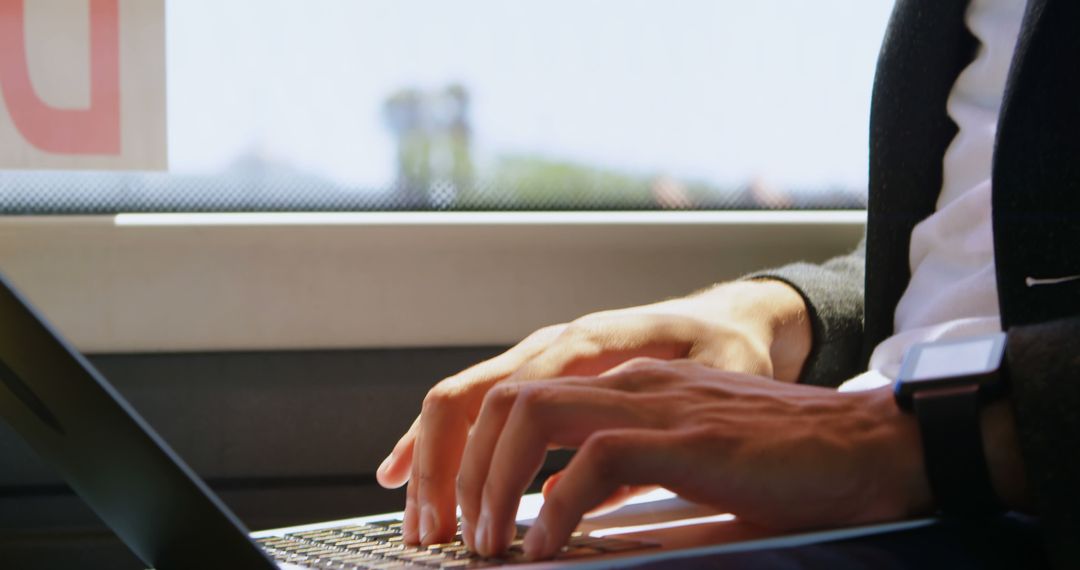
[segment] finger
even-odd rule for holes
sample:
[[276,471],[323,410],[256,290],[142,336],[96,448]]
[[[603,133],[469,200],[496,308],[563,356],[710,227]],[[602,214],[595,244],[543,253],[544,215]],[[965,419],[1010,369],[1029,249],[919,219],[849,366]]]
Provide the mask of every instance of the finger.
[[[411,461],[412,476],[409,478],[406,490],[406,503],[403,516],[403,522],[402,533],[404,542],[411,545],[419,544],[418,513],[418,495],[419,478],[417,475],[419,467],[419,460]],[[422,428],[417,433],[417,439],[422,438]]]
[[417,495],[419,512],[419,535],[421,544],[426,546],[450,541],[456,533],[455,484],[472,419],[471,414],[456,402],[444,400],[437,395],[429,394],[424,403],[424,435],[415,453],[414,462],[418,463]]
[[385,488],[397,488],[408,482],[412,464],[412,458],[416,435],[419,429],[421,419],[418,415],[408,430],[396,444],[391,452],[383,461],[376,472],[377,481]]
[[501,430],[520,385],[505,383],[492,389],[485,398],[471,433],[467,440],[458,474],[457,487],[457,500],[461,509],[463,541],[474,551],[479,552],[479,546],[476,541],[476,532],[480,510],[482,487],[486,477],[486,472],[490,462],[481,451],[494,448]]
[[[461,398],[459,405],[470,417],[474,417],[484,394],[494,384],[506,378],[528,360],[541,351],[562,332],[566,325],[554,325],[537,330],[517,345],[495,357],[477,364],[437,384],[432,390],[448,394],[454,394]],[[397,443],[392,452],[382,463],[376,473],[379,483],[388,488],[401,487],[412,475],[412,461],[418,430],[424,419],[422,413]]]
[[[526,384],[514,383],[504,383],[494,388],[487,396],[467,442],[458,478],[458,491],[457,496],[462,512],[462,533],[464,541],[475,551],[488,551],[485,543],[481,549],[476,539],[480,515],[484,484],[487,479],[491,458],[507,419],[520,391],[530,386]],[[558,385],[580,384],[581,380],[574,379],[557,380]],[[546,384],[544,389],[551,389],[555,384]]]
[[425,398],[422,412],[386,462],[383,477],[387,484],[399,484],[407,479],[409,483],[404,531],[411,543],[431,544],[448,541],[456,531],[454,483],[470,424],[474,420],[484,396],[491,385],[503,379],[516,364],[540,350],[558,331],[556,326],[538,331],[508,351],[441,382],[432,389]]
[[465,459],[471,468],[482,470],[486,477],[481,488],[481,508],[476,530],[476,545],[479,552],[488,556],[501,553],[513,538],[514,518],[520,498],[536,475],[550,446],[578,446],[594,431],[628,427],[643,427],[652,425],[648,415],[629,401],[630,396],[619,391],[600,390],[570,381],[562,381],[557,384],[528,385],[521,387],[514,398],[506,397],[498,404],[503,409],[493,411],[492,417],[506,417],[503,427],[494,426],[493,431],[500,432],[494,447],[475,447]]
[[679,473],[694,468],[675,445],[671,434],[654,430],[625,429],[599,432],[590,437],[570,462],[559,481],[550,491],[535,523],[526,534],[524,545],[525,552],[532,559],[548,558],[558,553],[580,521],[584,514],[602,503],[624,485],[665,484]]
[[564,470],[559,471],[554,473],[547,478],[542,485],[541,492],[542,496],[546,498],[551,490],[563,476]]

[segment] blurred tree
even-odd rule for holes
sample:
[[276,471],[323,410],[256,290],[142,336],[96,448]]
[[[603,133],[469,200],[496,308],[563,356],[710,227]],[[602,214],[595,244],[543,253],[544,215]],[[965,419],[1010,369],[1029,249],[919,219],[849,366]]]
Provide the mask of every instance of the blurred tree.
[[402,207],[419,209],[452,207],[473,186],[473,167],[471,153],[471,127],[469,123],[469,96],[465,86],[453,84],[442,90],[427,92],[412,88],[401,89],[388,97],[383,106],[383,115],[385,122],[397,140],[397,187]]
[[431,183],[430,156],[430,137],[425,123],[424,100],[423,94],[414,89],[403,89],[390,96],[384,104],[383,113],[384,119],[397,140],[397,190],[402,206],[406,208],[425,208],[429,201],[428,193]]

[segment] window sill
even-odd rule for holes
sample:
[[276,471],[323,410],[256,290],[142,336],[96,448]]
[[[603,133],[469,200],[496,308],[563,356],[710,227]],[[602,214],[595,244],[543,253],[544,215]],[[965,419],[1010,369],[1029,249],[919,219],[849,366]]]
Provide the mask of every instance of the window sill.
[[0,217],[0,268],[79,349],[88,352],[130,352],[506,345],[538,327],[602,309],[638,304],[678,295],[756,270],[797,260],[821,261],[852,248],[862,234],[866,212],[758,211],[752,212],[657,212],[142,214],[84,217]]

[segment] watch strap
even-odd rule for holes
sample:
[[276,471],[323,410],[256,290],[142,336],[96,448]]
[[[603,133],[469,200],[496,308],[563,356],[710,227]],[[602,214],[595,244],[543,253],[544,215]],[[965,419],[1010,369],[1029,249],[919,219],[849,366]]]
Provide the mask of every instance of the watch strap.
[[971,518],[987,516],[1001,512],[1002,506],[993,488],[983,445],[980,418],[979,386],[975,383],[944,387],[930,387],[916,391],[913,396],[913,407],[919,423],[928,480],[937,505],[944,515],[952,517]]

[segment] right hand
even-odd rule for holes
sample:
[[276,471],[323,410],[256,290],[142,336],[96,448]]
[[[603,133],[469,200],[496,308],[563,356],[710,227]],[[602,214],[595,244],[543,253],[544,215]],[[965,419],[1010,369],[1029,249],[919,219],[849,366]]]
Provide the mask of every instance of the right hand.
[[794,380],[809,348],[809,329],[805,322],[805,351],[800,344],[793,351],[789,343],[778,343],[778,325],[791,325],[791,316],[771,313],[794,307],[804,312],[793,320],[805,321],[805,308],[799,295],[782,283],[757,281],[728,284],[695,296],[638,307],[591,314],[569,323],[541,328],[504,353],[439,382],[426,395],[420,415],[376,472],[381,485],[395,488],[408,481],[404,531],[406,542],[430,544],[448,541],[455,531],[455,484],[469,430],[479,414],[485,396],[492,387],[502,381],[521,382],[567,376],[595,376],[633,358],[688,359],[707,366],[746,374]]

